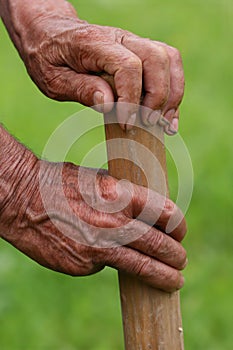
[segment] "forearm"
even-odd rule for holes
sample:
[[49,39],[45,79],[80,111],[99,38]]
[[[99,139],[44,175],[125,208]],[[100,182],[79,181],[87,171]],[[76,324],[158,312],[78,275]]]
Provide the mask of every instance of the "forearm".
[[[27,46],[27,40],[28,36],[34,35],[34,29],[36,33],[36,23],[38,24],[43,18],[54,17],[59,16],[64,18],[68,17],[77,20],[77,15],[75,10],[72,5],[68,2],[63,0],[0,0],[0,11],[1,17],[6,27],[11,38],[20,54],[23,59],[24,57],[24,49],[25,43]],[[46,28],[47,32],[49,29],[47,26]]]
[[34,174],[34,170],[37,164],[37,159],[35,155],[18,142],[0,125],[0,237],[4,236],[8,228],[11,224],[20,214],[26,204],[30,194],[32,181]]

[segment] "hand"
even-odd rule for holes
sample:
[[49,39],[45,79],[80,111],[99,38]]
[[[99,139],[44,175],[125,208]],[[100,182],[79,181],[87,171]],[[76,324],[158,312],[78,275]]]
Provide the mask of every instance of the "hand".
[[[178,50],[163,43],[142,38],[122,29],[88,24],[75,17],[65,18],[57,16],[44,16],[38,20],[31,21],[32,30],[28,30],[24,40],[24,44],[22,56],[30,75],[42,92],[51,98],[62,101],[70,100],[79,102],[87,106],[100,105],[99,108],[107,112],[111,110],[114,100],[114,95],[110,86],[100,75],[105,72],[114,77],[114,83],[118,102],[125,102],[139,105],[143,88],[144,97],[141,105],[149,108],[142,111],[142,119],[145,124],[152,125],[156,123],[161,113],[170,123],[170,127],[165,129],[169,135],[178,131],[179,106],[183,97],[184,87],[184,79],[181,56]],[[119,105],[118,120],[122,128],[130,128],[135,119],[135,106],[130,105],[123,113]]]
[[[183,280],[180,270],[186,266],[186,253],[180,242],[186,233],[186,224],[180,211],[171,201],[152,191],[145,188],[112,178],[102,171],[97,174],[93,169],[81,168],[69,163],[61,164],[39,161],[27,150],[19,163],[19,157],[14,156],[16,160],[15,167],[7,165],[5,171],[0,174],[3,182],[1,189],[5,188],[10,174],[15,174],[16,178],[8,190],[0,207],[0,228],[1,236],[27,255],[42,265],[54,270],[75,276],[88,275],[101,270],[107,265],[134,275],[154,287],[170,291],[182,288]],[[170,218],[176,216],[179,223],[169,234],[165,234],[167,224]],[[152,226],[157,217],[156,226]],[[125,242],[124,246],[120,245]]]

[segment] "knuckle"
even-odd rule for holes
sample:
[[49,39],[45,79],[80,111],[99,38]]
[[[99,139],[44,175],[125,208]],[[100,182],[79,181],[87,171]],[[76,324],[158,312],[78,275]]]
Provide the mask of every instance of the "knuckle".
[[176,206],[174,202],[168,198],[166,198],[164,205],[162,209],[162,212],[160,216],[159,221],[160,223],[167,224],[174,213],[174,209]]
[[163,66],[167,66],[169,63],[169,56],[167,51],[166,48],[160,45],[156,44],[154,46],[154,43],[152,47],[151,45],[151,51],[153,52],[157,62],[161,62]]
[[58,94],[59,86],[58,82],[55,80],[48,82],[46,80],[45,85],[45,92],[46,96],[50,98],[51,99],[55,99],[62,100],[61,96]]
[[59,97],[58,97],[56,89],[52,86],[50,85],[46,85],[45,94],[45,95],[51,99],[59,99]]
[[138,262],[134,269],[137,276],[142,277],[150,275],[152,276],[153,274],[151,263],[152,262],[148,259],[143,260],[145,261]]
[[65,74],[65,72],[59,69],[55,69],[54,67],[51,67],[51,72],[49,72],[49,66],[48,69],[45,74],[44,76],[43,83],[45,93],[49,98],[60,101],[68,100],[72,100],[76,94],[75,93],[75,87],[76,86],[72,87],[69,80],[69,75]]
[[125,69],[135,70],[141,72],[142,70],[142,63],[140,59],[140,58],[135,55],[133,57],[133,55],[124,59],[123,64],[122,62],[122,67]]
[[59,99],[59,90],[63,91],[63,88],[60,79],[60,72],[56,71],[53,67],[47,64],[44,64],[42,68],[41,66],[39,72],[40,73],[35,76],[34,74],[30,74],[35,82],[43,93],[48,97],[52,99]]
[[[88,80],[84,77],[81,79],[79,79],[78,84],[76,83],[74,83],[73,88],[69,87],[71,88],[70,95],[71,97],[72,95],[73,99],[87,106],[91,106],[93,103],[93,96],[96,90],[96,87],[94,83],[91,85]],[[70,79],[70,81],[73,81],[73,79]]]
[[113,201],[117,199],[118,198],[118,194],[116,190],[116,188],[117,180],[114,178],[110,176],[106,175],[102,175],[98,177],[97,176],[98,182],[98,190],[100,193],[101,197],[107,201]]
[[177,259],[179,262],[178,266],[178,270],[183,270],[186,266],[188,261],[187,260],[187,253],[185,249],[181,246],[180,247],[179,251],[177,251]]
[[158,54],[158,58],[160,58],[164,63],[165,64],[169,64],[169,56],[165,47],[161,46],[158,46],[157,49]]
[[156,98],[157,103],[161,106],[162,106],[167,102],[169,94],[169,88],[168,84],[166,84],[164,83],[160,88],[159,90],[154,93],[154,94]]
[[[92,255],[92,261],[94,265],[105,265],[107,260],[111,261],[114,254],[113,254],[111,249],[101,248],[92,247],[93,254]],[[109,253],[109,257],[108,255]]]
[[185,218],[183,213],[181,209],[174,203],[169,199],[166,199],[166,202],[163,211],[161,215],[161,222],[166,223],[166,228],[165,232],[169,234],[175,230],[177,230],[176,234],[178,234],[177,238],[179,242],[183,239],[186,233],[187,229]]
[[168,269],[170,270],[163,271],[162,274],[164,278],[164,282],[166,285],[166,290],[172,292],[178,289],[178,287],[180,283],[180,279],[181,275],[179,271],[175,269]]
[[169,47],[169,50],[171,59],[175,60],[178,63],[182,63],[182,59],[180,51],[176,48],[172,47]]
[[179,288],[179,287],[181,275],[179,271],[175,270],[173,271],[171,271],[167,277],[170,283],[172,289],[173,287],[175,291],[177,289]]
[[151,90],[149,94],[150,94],[151,99],[153,99],[155,105],[154,108],[156,108],[164,106],[168,100],[169,96],[170,88],[169,82],[163,80],[163,81],[158,84],[160,85],[155,85]]
[[125,264],[124,257],[123,255],[122,257],[122,252],[121,247],[114,247],[110,248],[94,248],[97,252],[95,259],[95,263],[100,263],[109,266],[119,269],[121,269],[123,264]]
[[168,217],[171,216],[171,215],[177,206],[176,205],[171,199],[167,198],[166,199],[164,207],[164,214],[168,216]]
[[163,233],[157,230],[156,229],[156,233],[152,232],[154,233],[149,237],[151,238],[147,241],[148,247],[148,254],[153,254],[153,255],[161,251],[164,243],[164,237]]
[[66,87],[64,83],[61,82],[61,72],[59,68],[57,68],[60,64],[59,59],[57,56],[56,48],[51,42],[51,38],[43,42],[40,46],[29,49],[27,53],[27,57],[25,62],[29,74],[40,89],[46,96],[52,99],[63,100],[65,99],[64,91],[66,91]]

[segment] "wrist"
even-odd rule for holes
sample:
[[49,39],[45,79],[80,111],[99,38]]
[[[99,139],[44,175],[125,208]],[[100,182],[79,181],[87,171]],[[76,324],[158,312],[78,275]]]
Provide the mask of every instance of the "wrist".
[[34,182],[38,171],[38,160],[36,156],[13,138],[1,125],[0,127],[0,235],[2,236],[4,232],[8,230],[14,222],[21,214],[23,215],[24,210],[30,198],[30,193],[33,193]]
[[75,8],[68,2],[63,0],[0,0],[0,13],[3,21],[8,31],[10,36],[16,47],[22,59],[24,59],[24,52],[33,40],[39,40],[41,36],[46,35],[46,32],[51,34],[50,30],[54,31],[57,28],[48,25],[49,21],[53,22],[52,18],[70,19],[74,19],[77,24],[78,19]]

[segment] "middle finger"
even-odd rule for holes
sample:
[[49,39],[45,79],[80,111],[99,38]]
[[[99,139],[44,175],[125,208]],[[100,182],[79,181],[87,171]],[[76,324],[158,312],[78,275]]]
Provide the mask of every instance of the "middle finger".
[[[153,125],[157,121],[155,117],[159,115],[161,110],[167,101],[170,93],[170,63],[166,48],[148,39],[141,38],[128,32],[122,40],[122,44],[128,49],[137,55],[142,60],[143,74],[143,92],[145,95],[142,102],[142,105],[149,108],[142,109],[142,121],[147,125]],[[157,114],[152,112],[151,110],[158,110]]]
[[162,262],[175,268],[181,270],[186,266],[187,262],[187,258],[185,249],[183,248],[181,244],[169,236],[163,233],[157,229],[153,227],[149,228],[145,223],[139,222],[135,220],[132,224],[137,232],[147,232],[140,236],[134,241],[127,244],[128,247],[135,249]]

